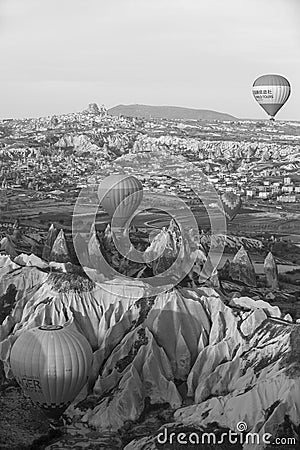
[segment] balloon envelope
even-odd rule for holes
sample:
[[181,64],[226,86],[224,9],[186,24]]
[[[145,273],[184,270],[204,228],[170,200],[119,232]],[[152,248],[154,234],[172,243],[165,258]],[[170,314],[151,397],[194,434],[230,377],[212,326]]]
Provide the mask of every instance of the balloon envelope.
[[143,187],[140,181],[132,175],[119,175],[114,174],[105,178],[100,184],[98,190],[98,195],[100,203],[111,218],[115,215],[116,222],[118,226],[124,226],[126,222],[140,205],[143,197]]
[[65,327],[52,325],[35,328],[24,331],[18,338],[11,349],[10,363],[13,374],[24,391],[45,413],[49,418],[58,418],[75,398],[86,383],[92,362],[92,348],[85,337],[70,327]]
[[269,74],[267,75],[263,75],[256,79],[253,85],[252,92],[256,100],[265,111],[272,117],[274,117],[280,109],[286,102],[290,95],[291,89],[289,81],[281,75]]
[[232,192],[226,192],[228,193],[224,193],[221,197],[221,200],[224,212],[227,219],[231,221],[236,216],[240,209],[242,204],[240,196]]

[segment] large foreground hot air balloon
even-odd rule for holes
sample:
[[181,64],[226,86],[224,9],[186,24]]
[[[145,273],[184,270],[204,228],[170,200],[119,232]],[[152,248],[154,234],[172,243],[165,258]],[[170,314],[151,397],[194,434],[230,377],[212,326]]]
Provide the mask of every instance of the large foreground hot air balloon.
[[260,105],[267,113],[273,121],[275,116],[280,109],[286,102],[290,95],[291,89],[289,81],[281,75],[269,74],[267,75],[263,75],[256,79],[253,85],[252,92],[256,100]]
[[58,419],[63,412],[75,398],[86,383],[92,362],[92,349],[86,338],[70,326],[42,326],[24,331],[18,338],[11,349],[10,364],[13,373],[23,390],[32,400],[37,405],[42,409],[49,418]]
[[102,206],[112,219],[114,215],[114,224],[118,227],[123,227],[141,203],[143,196],[143,187],[141,183],[138,179],[131,175],[114,174],[105,178],[100,184],[98,190],[98,194],[99,200]]
[[226,217],[229,221],[233,220],[239,211],[241,207],[242,203],[240,196],[232,192],[227,192],[223,194],[222,193],[221,200],[224,212]]

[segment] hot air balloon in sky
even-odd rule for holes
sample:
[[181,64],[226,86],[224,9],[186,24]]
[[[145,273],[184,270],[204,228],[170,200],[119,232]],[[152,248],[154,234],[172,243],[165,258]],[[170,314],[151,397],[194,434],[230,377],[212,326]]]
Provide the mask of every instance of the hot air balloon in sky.
[[252,90],[255,99],[271,118],[272,121],[274,118],[277,113],[286,102],[290,96],[291,88],[289,81],[281,75],[270,74],[264,75],[256,79],[253,85]]
[[232,192],[227,192],[223,194],[222,193],[221,200],[224,212],[226,217],[229,221],[233,220],[239,211],[241,207],[242,203],[240,196]]
[[10,363],[12,372],[25,393],[31,398],[33,402],[41,408],[50,419],[58,419],[64,411],[76,397],[86,383],[91,366],[93,356],[91,346],[85,337],[70,326],[64,326],[48,325],[24,331],[15,342],[11,350]]
[[115,215],[114,219],[116,226],[123,227],[141,203],[143,196],[143,187],[141,183],[138,179],[131,175],[118,174],[114,174],[105,178],[100,184],[98,190],[98,197],[102,206],[111,218]]

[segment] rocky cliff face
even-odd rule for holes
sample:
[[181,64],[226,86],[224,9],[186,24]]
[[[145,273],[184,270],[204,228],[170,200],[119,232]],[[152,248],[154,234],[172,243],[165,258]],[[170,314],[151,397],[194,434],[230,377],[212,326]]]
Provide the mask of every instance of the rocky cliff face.
[[58,141],[55,145],[55,147],[62,148],[73,147],[75,152],[79,153],[79,154],[87,151],[90,152],[99,152],[100,148],[95,144],[91,142],[91,139],[87,136],[82,134],[78,135],[68,135],[66,134],[58,140]]
[[0,261],[0,299],[13,287],[15,291],[13,308],[0,327],[0,357],[4,364],[7,377],[11,377],[9,358],[11,346],[23,330],[43,324],[73,322],[77,329],[87,337],[94,351],[94,362],[87,386],[66,414],[75,423],[95,428],[103,433],[109,430],[121,436],[124,431],[133,438],[140,434],[135,432],[151,410],[159,407],[160,415],[156,417],[151,436],[148,428],[143,437],[128,443],[126,450],[156,448],[156,435],[165,421],[170,432],[178,432],[183,427],[201,432],[214,425],[217,430],[228,429],[236,431],[237,422],[244,421],[250,432],[271,433],[274,438],[279,435],[282,424],[288,419],[295,433],[300,422],[299,339],[299,324],[283,321],[280,309],[262,300],[256,301],[248,297],[236,296],[230,300],[211,287],[175,288],[154,297],[147,297],[148,284],[139,280],[127,282],[120,278],[96,284],[71,270],[67,273],[48,271],[44,265],[42,270],[38,258],[23,259],[23,266],[14,262],[7,256],[1,256]]

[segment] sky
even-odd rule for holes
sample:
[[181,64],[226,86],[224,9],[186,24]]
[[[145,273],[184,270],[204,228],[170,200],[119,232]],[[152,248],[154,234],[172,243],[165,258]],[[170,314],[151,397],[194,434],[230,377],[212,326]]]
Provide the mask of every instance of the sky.
[[120,104],[131,104],[170,105],[212,110],[229,113],[237,117],[261,119],[268,117],[252,97],[251,88],[255,79],[262,74],[273,73],[284,75],[291,82],[292,90],[291,97],[276,117],[283,120],[300,120],[300,0],[0,0],[0,118],[34,117],[80,111],[92,102],[103,104],[108,108]]

